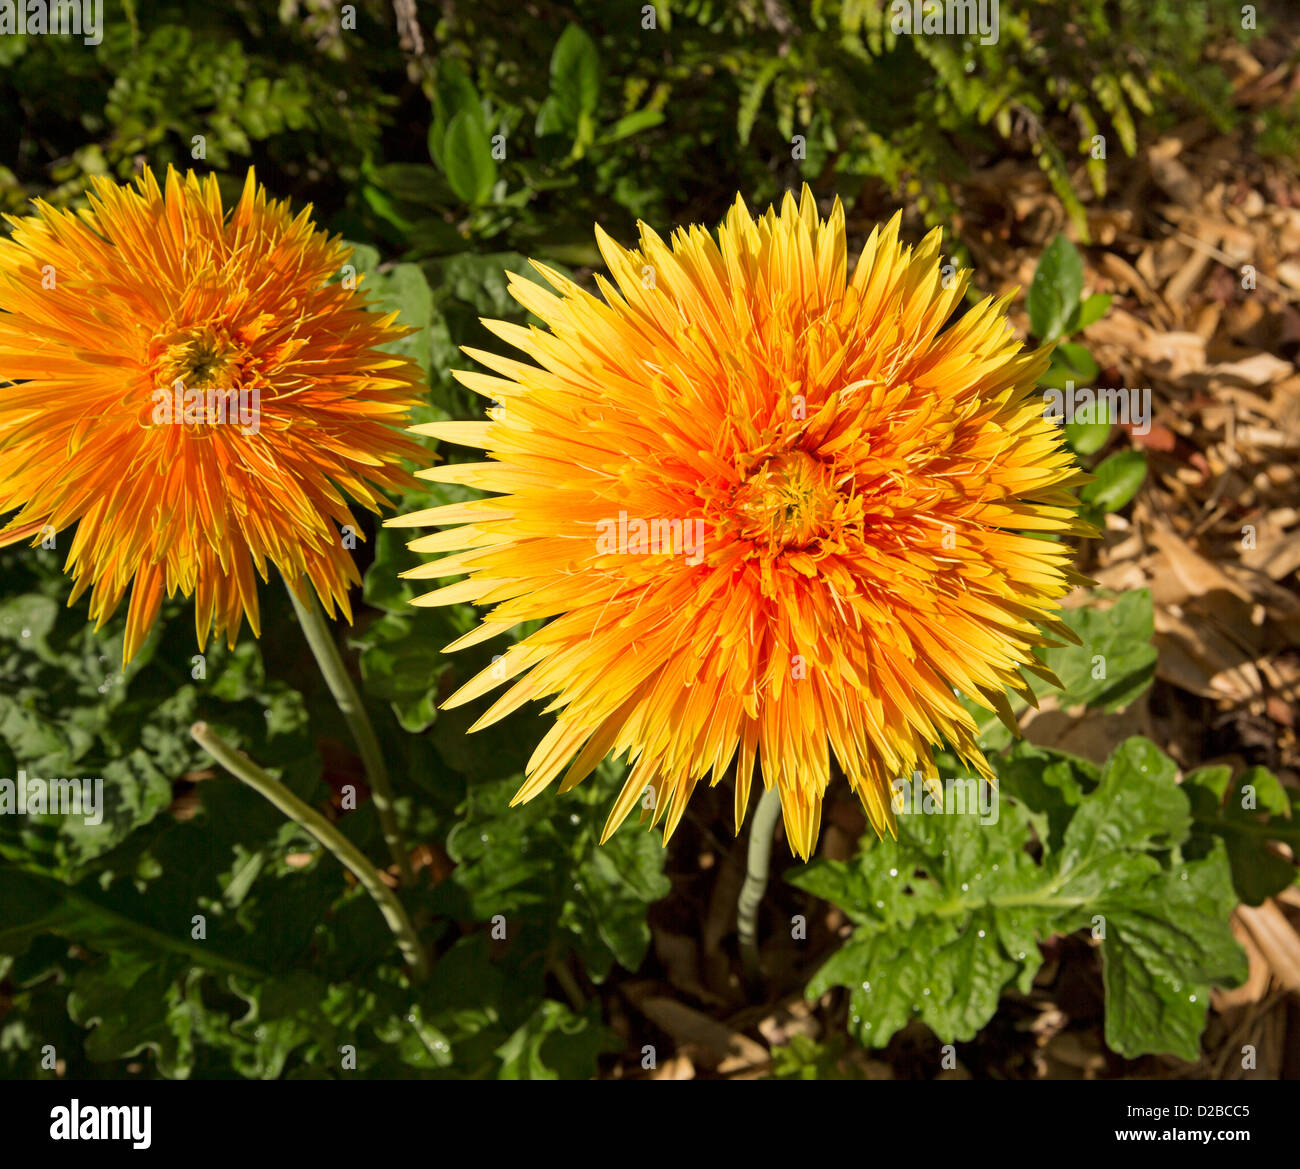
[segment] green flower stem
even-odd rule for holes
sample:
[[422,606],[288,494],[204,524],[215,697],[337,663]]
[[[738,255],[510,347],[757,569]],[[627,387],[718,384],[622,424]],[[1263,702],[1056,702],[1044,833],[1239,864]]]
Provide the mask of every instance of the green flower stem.
[[305,803],[241,752],[236,751],[203,722],[191,726],[191,735],[218,763],[265,798],[292,820],[307,831],[353,873],[374,900],[394,935],[403,956],[417,979],[424,979],[428,973],[428,961],[404,907],[363,853],[323,816]]
[[301,627],[328,687],[350,728],[361,755],[367,779],[385,840],[402,884],[408,885],[414,880],[409,857],[396,814],[393,792],[380,745],[359,694],[342,660],[336,643],[316,598],[308,590],[305,604],[290,585],[288,591]]
[[765,790],[758,804],[751,825],[748,846],[746,876],[738,898],[737,917],[740,954],[745,977],[752,984],[757,983],[760,976],[759,955],[757,939],[757,922],[758,912],[768,881],[770,859],[775,828],[781,814],[781,804],[778,789],[774,786]]

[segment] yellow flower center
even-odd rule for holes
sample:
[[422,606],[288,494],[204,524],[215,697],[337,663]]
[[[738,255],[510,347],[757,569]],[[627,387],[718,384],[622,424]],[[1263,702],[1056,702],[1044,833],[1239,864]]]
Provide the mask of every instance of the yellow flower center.
[[814,541],[830,524],[838,498],[831,471],[826,465],[801,450],[792,450],[768,458],[756,467],[736,490],[732,503],[740,534],[745,538],[777,548],[801,548]]
[[186,389],[236,389],[246,354],[237,346],[208,329],[190,330],[165,338],[156,366],[158,386],[172,386],[178,379]]

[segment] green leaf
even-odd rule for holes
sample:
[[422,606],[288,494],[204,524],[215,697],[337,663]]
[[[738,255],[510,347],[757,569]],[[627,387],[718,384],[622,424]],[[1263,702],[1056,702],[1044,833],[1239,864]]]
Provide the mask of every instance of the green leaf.
[[408,334],[384,346],[387,351],[413,359],[428,378],[432,362],[431,340],[433,331],[441,322],[441,317],[435,308],[432,292],[420,267],[413,263],[395,264],[382,273],[373,269],[366,271],[361,288],[369,297],[374,310],[385,314],[396,311],[399,315],[399,324],[409,330]]
[[412,734],[422,734],[436,719],[440,679],[452,669],[451,663],[438,647],[454,638],[447,621],[429,615],[427,610],[412,609],[408,615],[388,614],[366,631],[360,665],[367,694],[390,703],[403,729]]
[[447,851],[458,864],[450,882],[462,889],[473,915],[485,919],[504,913],[509,929],[525,931],[515,943],[526,951],[545,951],[558,936],[579,952],[593,981],[603,980],[615,962],[632,971],[640,966],[651,940],[646,915],[648,905],[666,895],[671,885],[663,874],[664,851],[657,835],[635,826],[626,826],[600,846],[599,831],[616,787],[608,764],[563,799],[543,796],[514,809],[509,804],[520,783],[518,775],[489,783],[473,782],[460,821],[448,836]]
[[1105,763],[1097,788],[1080,802],[1057,854],[1060,879],[1072,896],[1095,896],[1105,890],[1114,875],[1095,862],[1099,855],[1123,849],[1131,850],[1143,861],[1152,859],[1143,855],[1155,847],[1171,847],[1182,842],[1190,828],[1190,812],[1187,800],[1177,784],[1177,766],[1147,739],[1132,737],[1120,745]]
[[1152,1052],[1166,1052],[1190,1062],[1200,1058],[1200,1040],[1212,985],[1238,985],[1248,973],[1246,958],[1226,923],[1236,903],[1223,845],[1217,841],[1209,856],[1173,871],[1161,871],[1139,887],[1111,890],[1095,904],[1097,915],[1104,919],[1106,933],[1102,948],[1106,1009],[1105,1037],[1109,1048],[1131,1059]]
[[478,316],[502,318],[519,317],[524,311],[510,293],[508,275],[512,272],[549,288],[528,258],[518,253],[505,252],[481,254],[466,253],[427,262],[422,266],[431,284],[442,296],[464,303]]
[[[854,865],[839,866],[832,898],[859,926],[849,941],[810,981],[805,995],[811,1000],[837,984],[849,988],[850,1029],[865,1046],[881,1047],[914,1016],[929,1024],[945,1041],[971,1039],[995,1012],[1000,991],[1022,971],[1029,979],[1041,961],[1032,932],[1045,912],[1023,896],[1036,880],[1035,866],[1024,849],[1030,839],[1028,822],[1021,808],[1002,799],[996,824],[982,827],[976,815],[906,815],[898,817],[898,839],[866,842]],[[818,862],[788,878],[797,886],[814,893],[827,887],[821,874],[827,863]],[[1014,913],[997,903],[1026,900]],[[1008,952],[1006,940],[1012,939],[1016,948]]]
[[[1071,342],[1061,342],[1053,351],[1048,369],[1040,379],[1040,384],[1050,390],[1061,392],[1060,412],[1067,418],[1083,412],[1070,407],[1071,396],[1081,387],[1088,388],[1101,371],[1086,346]],[[1064,429],[1067,445],[1078,454],[1087,455],[1095,453],[1104,446],[1111,432],[1111,420],[1096,420],[1090,415],[1084,415],[1088,420],[1067,420]]]
[[1064,427],[1067,446],[1078,454],[1086,456],[1096,453],[1105,446],[1111,431],[1111,422],[1070,422]]
[[496,1052],[502,1062],[499,1079],[521,1080],[590,1079],[597,1073],[597,1057],[603,1052],[617,1050],[619,1045],[614,1034],[600,1023],[599,1012],[594,1006],[582,1015],[575,1014],[569,1007],[551,1000],[544,1000],[530,1016]]
[[242,960],[242,956],[223,951],[219,944],[193,942],[189,936],[190,918],[177,916],[172,928],[160,928],[178,899],[167,905],[146,905],[146,900],[124,892],[109,897],[96,894],[92,888],[75,889],[36,874],[0,866],[0,923],[0,953],[20,953],[40,934],[54,934],[76,944],[99,947],[120,957],[128,955],[156,962],[161,958],[174,963],[173,970],[190,963],[219,971],[257,976],[261,971]]
[[445,141],[448,129],[455,117],[462,113],[477,123],[487,137],[479,93],[460,62],[450,57],[444,57],[439,60],[431,96],[433,115],[428,134],[428,146],[431,159],[445,172]]
[[870,1078],[862,1055],[850,1048],[842,1035],[832,1034],[825,1043],[819,1043],[807,1035],[796,1032],[790,1035],[788,1042],[772,1049],[772,1067],[770,1078],[778,1080],[849,1080],[862,1081]]
[[1032,332],[1041,342],[1049,342],[1065,334],[1079,305],[1083,284],[1083,269],[1082,260],[1077,250],[1064,234],[1058,234],[1041,256],[1027,296],[1027,306]]
[[[0,691],[0,778],[15,779],[20,764],[29,779],[76,778],[93,805],[70,815],[0,815],[0,851],[26,857],[34,869],[76,882],[86,868],[159,818],[173,799],[173,782],[206,760],[187,733],[199,717],[224,726],[234,719],[233,737],[241,738],[251,724],[260,738],[281,733],[272,716],[296,717],[282,683],[278,690],[249,675],[251,662],[261,662],[256,642],[247,642],[233,653],[216,644],[198,656],[191,616],[182,622],[161,616],[142,654],[125,671],[121,663],[121,618],[100,636],[78,614],[35,592],[0,602],[0,673],[7,683]],[[31,576],[7,563],[0,565],[0,580],[19,586]],[[197,661],[204,668],[201,682],[190,672]],[[173,612],[181,608],[179,600],[166,606]],[[46,718],[44,710],[57,711],[57,718]]]
[[[1129,704],[1145,690],[1153,681],[1157,652],[1151,641],[1154,629],[1154,616],[1150,591],[1144,589],[1128,591],[1105,610],[1090,604],[1062,611],[1062,620],[1080,637],[1082,644],[1045,649],[1038,654],[1063,684],[1063,691],[1056,696],[1064,708],[1081,704],[1112,712]],[[1030,680],[1038,694],[1052,693],[1051,687],[1035,678]]]
[[642,109],[626,115],[618,120],[601,138],[602,144],[612,144],[661,124],[665,120],[662,111],[653,109]]
[[426,216],[413,222],[406,240],[411,254],[419,256],[435,255],[459,251],[465,246],[466,238],[455,225],[438,216]]
[[746,80],[739,98],[737,112],[737,133],[741,145],[748,145],[765,94],[775,77],[787,67],[787,61],[780,57],[775,56],[767,59],[752,77]]
[[1080,493],[1080,500],[1106,512],[1113,512],[1121,509],[1134,497],[1144,481],[1147,473],[1147,462],[1145,454],[1141,451],[1129,448],[1108,456],[1092,471],[1096,478],[1084,486]]
[[99,1062],[135,1057],[147,1049],[153,1052],[164,1075],[176,1078],[188,1076],[193,1067],[194,1053],[190,1029],[179,1010],[181,991],[175,980],[182,966],[175,961],[113,953],[78,974],[69,992],[68,1009],[71,1020],[91,1030],[86,1042],[86,1055]]
[[[1027,808],[1039,836],[1045,836],[1052,849],[1060,849],[1065,830],[1084,796],[1095,788],[1100,779],[1100,770],[1086,759],[1019,740],[1007,751],[993,760],[1002,792]],[[1038,823],[1034,816],[1045,817],[1046,824]]]
[[583,115],[594,117],[599,101],[599,55],[590,37],[578,26],[571,23],[564,30],[554,48],[550,64],[551,95],[555,100],[557,114],[563,126],[571,132],[576,132]]
[[[996,807],[997,814],[899,814],[896,839],[867,839],[853,863],[817,862],[787,878],[797,887],[835,901],[857,928],[811,980],[805,993],[811,1001],[835,986],[848,989],[850,1031],[866,1046],[881,1047],[913,1018],[925,1022],[945,1042],[969,1040],[993,1017],[1002,991],[1013,983],[1026,994],[1042,961],[1037,944],[1056,934],[1090,928],[1101,945],[1105,976],[1107,1043],[1126,1057],[1163,1051],[1194,1059],[1212,985],[1233,985],[1246,975],[1245,957],[1232,936],[1228,918],[1235,902],[1222,846],[1189,863],[1177,855],[1191,820],[1173,761],[1144,739],[1122,743],[1096,780],[1088,764],[1054,753],[1023,750]],[[1030,853],[1031,826],[1045,815],[1057,821],[1053,831],[1037,833],[1042,855]],[[1011,789],[1038,797],[1039,813],[1009,795]],[[1048,780],[1031,772],[1062,764],[1069,768]]]
[[1296,865],[1269,846],[1271,842],[1285,843],[1296,854],[1300,854],[1300,800],[1289,794],[1274,774],[1261,767],[1248,768],[1233,782],[1230,767],[1220,766],[1199,769],[1186,776],[1182,785],[1191,802],[1194,821],[1193,838],[1188,855],[1204,855],[1218,838],[1224,842],[1235,888],[1242,901],[1257,906],[1289,885],[1296,879]]
[[498,169],[492,155],[489,137],[480,117],[463,111],[453,117],[447,129],[443,144],[442,165],[452,189],[461,200],[472,206],[478,206],[486,202],[496,184]]
[[565,128],[563,117],[558,99],[553,95],[547,97],[540,106],[535,121],[535,133],[539,138],[562,132]]
[[405,204],[434,210],[444,202],[448,193],[446,183],[439,171],[426,164],[393,163],[375,168],[369,175],[375,185]]
[[1059,342],[1053,351],[1049,368],[1041,379],[1041,385],[1067,391],[1071,382],[1076,386],[1090,386],[1101,370],[1089,351],[1084,345],[1073,342]]
[[1113,296],[1109,294],[1095,293],[1083,299],[1080,305],[1077,320],[1073,322],[1072,332],[1080,332],[1103,317],[1113,300]]

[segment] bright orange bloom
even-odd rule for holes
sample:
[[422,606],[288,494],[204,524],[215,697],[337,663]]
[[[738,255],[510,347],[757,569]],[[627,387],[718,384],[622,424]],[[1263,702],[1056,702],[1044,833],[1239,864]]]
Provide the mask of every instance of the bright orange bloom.
[[200,648],[213,628],[233,644],[243,619],[260,632],[254,568],[265,581],[269,560],[300,590],[304,573],[332,615],[336,604],[350,617],[347,588],[360,577],[336,525],[354,524],[341,490],[372,512],[382,500],[377,490],[407,483],[398,461],[422,452],[397,429],[418,397],[419,366],[377,348],[405,334],[391,317],[368,312],[352,281],[333,284],[349,254],[346,244],[315,229],[306,210],[293,218],[286,202],[268,201],[250,171],[238,204],[226,214],[216,181],[168,171],[165,194],[147,171],[134,189],[94,179],[89,211],[64,212],[39,201],[0,248],[0,513],[21,509],[0,532],[0,546],[78,525],[65,566],[75,581],[71,602],[91,587],[90,617],[102,626],[131,587],[123,656],[129,661],[149,633],[165,593],[193,595]]
[[931,746],[944,739],[981,775],[992,776],[955,688],[1013,723],[1005,686],[1031,697],[1017,666],[1051,677],[1031,655],[1047,629],[1076,641],[1054,615],[1057,601],[1075,581],[1069,546],[1022,533],[1086,533],[1069,489],[1083,480],[1034,387],[1049,362],[1046,350],[1023,354],[1003,315],[1010,296],[983,302],[946,327],[968,279],[942,280],[937,230],[914,251],[898,243],[898,217],[872,233],[850,280],[840,203],[823,222],[808,190],[754,221],[739,198],[715,239],[699,226],[676,232],[670,247],[643,225],[640,250],[624,250],[598,229],[598,243],[618,288],[596,276],[604,301],[538,264],[559,296],[524,278],[511,281],[514,297],[549,326],[549,332],[488,321],[493,332],[537,364],[466,350],[500,376],[460,373],[462,384],[502,404],[484,421],[417,426],[419,433],[489,451],[493,462],[448,464],[420,474],[500,494],[430,510],[389,523],[460,525],[410,544],[415,551],[453,553],[405,575],[467,578],[416,600],[427,605],[469,601],[496,606],[452,650],[494,636],[525,620],[551,618],[447,702],[468,702],[505,679],[524,675],[474,726],[487,726],[529,700],[551,696],[558,718],[531,758],[517,801],[532,798],[568,768],[560,791],[579,783],[608,753],[626,754],[633,767],[605,827],[608,836],[652,787],[654,815],[673,831],[698,780],[719,781],[735,758],[735,815],[740,830],[757,757],[765,784],[779,788],[788,840],[805,859],[814,847],[833,754],[878,831],[891,827],[890,781],[913,773],[936,777]]

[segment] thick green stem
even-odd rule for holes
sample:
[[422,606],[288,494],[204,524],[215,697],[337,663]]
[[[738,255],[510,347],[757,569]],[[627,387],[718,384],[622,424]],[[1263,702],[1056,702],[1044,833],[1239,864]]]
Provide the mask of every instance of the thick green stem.
[[393,792],[380,745],[359,694],[343,662],[332,633],[314,596],[308,590],[305,604],[287,580],[289,594],[302,629],[328,687],[350,728],[360,753],[384,838],[397,869],[401,883],[409,885],[413,879],[410,861],[395,810]]
[[738,898],[737,917],[740,954],[745,977],[752,984],[759,982],[760,972],[757,929],[758,912],[768,881],[770,859],[775,828],[781,814],[781,804],[778,789],[774,786],[764,792],[755,811],[751,825],[748,846],[746,876]]
[[203,722],[192,725],[191,736],[222,766],[261,795],[309,833],[353,873],[375,902],[396,939],[403,956],[417,978],[423,979],[428,973],[428,961],[404,907],[363,853],[323,816],[305,803],[241,752],[237,752]]

